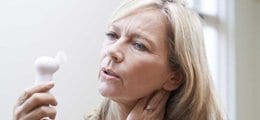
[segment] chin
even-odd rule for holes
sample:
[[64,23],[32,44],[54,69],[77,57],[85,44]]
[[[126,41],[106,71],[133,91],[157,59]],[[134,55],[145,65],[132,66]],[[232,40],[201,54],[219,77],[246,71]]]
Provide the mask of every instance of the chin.
[[110,85],[108,85],[105,83],[101,82],[98,88],[99,93],[103,96],[108,98],[112,98],[118,96],[119,92],[118,94],[119,91],[117,89]]

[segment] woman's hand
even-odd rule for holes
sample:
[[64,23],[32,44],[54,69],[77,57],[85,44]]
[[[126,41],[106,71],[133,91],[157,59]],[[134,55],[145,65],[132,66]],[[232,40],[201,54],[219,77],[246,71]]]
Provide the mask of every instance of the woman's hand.
[[161,91],[157,91],[151,98],[151,96],[145,97],[139,100],[135,107],[133,109],[130,113],[127,118],[127,120],[163,120],[164,116],[166,103],[169,97],[170,94],[171,93],[164,90],[159,90]]
[[57,102],[53,95],[51,95],[48,91],[55,86],[53,82],[49,82],[51,83],[42,84],[35,86],[29,89],[24,91],[24,92],[17,101],[17,102],[14,108],[13,119],[14,120],[39,120],[45,117],[49,117],[51,119],[55,119],[56,113],[56,109],[50,106],[56,106],[57,104]]

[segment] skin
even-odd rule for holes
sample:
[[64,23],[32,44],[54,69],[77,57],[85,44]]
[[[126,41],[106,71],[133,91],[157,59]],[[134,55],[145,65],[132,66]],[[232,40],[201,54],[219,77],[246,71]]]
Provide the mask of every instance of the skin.
[[[159,90],[161,91],[157,91],[153,96],[149,97],[145,97],[139,100],[135,106],[130,112],[127,116],[126,120],[163,120],[164,118],[165,109],[167,100],[168,100],[170,93],[170,92],[163,90]],[[150,107],[150,109],[148,110],[146,109],[147,107],[148,104]]]
[[57,102],[54,96],[47,92],[54,87],[54,83],[53,82],[42,84],[41,84],[30,88],[24,91],[24,92],[17,101],[17,102],[14,108],[13,120],[40,120],[41,118],[48,117],[52,119],[55,119],[56,113],[56,109],[53,107],[50,106],[56,106],[57,104]]
[[[101,62],[101,68],[108,68],[115,72],[121,78],[113,79],[115,80],[108,79],[100,72],[99,77],[100,81],[99,92],[104,96],[113,100],[112,104],[114,104],[120,111],[121,119],[132,120],[162,120],[165,110],[165,106],[171,90],[177,89],[178,83],[173,80],[174,74],[168,66],[167,61],[166,29],[165,22],[160,18],[161,13],[155,10],[151,10],[131,15],[113,23],[108,30],[108,38],[104,42],[101,54],[102,57]],[[14,108],[13,120],[38,120],[45,117],[55,119],[56,111],[52,106],[56,106],[57,104],[56,98],[47,91],[54,87],[54,82],[34,86],[26,90],[19,98]],[[149,106],[149,110],[145,109]]]
[[[161,12],[156,10],[150,10],[148,11],[136,13],[114,22],[108,29],[107,38],[104,42],[101,54],[101,68],[106,67],[114,71],[119,77],[118,79],[114,80],[107,79],[103,73],[99,75],[100,82],[99,91],[102,95],[113,100],[113,104],[118,107],[121,115],[121,119],[134,120],[143,120],[162,119],[166,102],[169,96],[169,91],[175,87],[174,83],[171,79],[174,75],[170,68],[169,69],[167,54],[168,56],[168,51],[166,39],[167,28],[164,19],[162,19]],[[153,110],[153,113],[149,113],[143,109],[150,103],[153,105],[153,109],[157,108],[157,110]]]

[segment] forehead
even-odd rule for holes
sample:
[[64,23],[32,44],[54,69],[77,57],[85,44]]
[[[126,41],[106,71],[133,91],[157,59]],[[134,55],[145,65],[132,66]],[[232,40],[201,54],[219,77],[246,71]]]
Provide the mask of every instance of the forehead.
[[167,29],[165,17],[162,13],[162,12],[157,9],[147,9],[149,10],[138,11],[131,14],[113,22],[112,25],[108,28],[116,28],[118,32],[119,31],[129,35],[131,35],[131,33],[140,33],[144,34],[150,38],[151,40],[164,39],[165,41],[167,34]]
[[159,10],[155,9],[145,9],[147,10],[139,11],[141,10],[131,13],[133,14],[129,14],[129,15],[117,20],[112,23],[114,25],[120,26],[126,28],[136,27],[141,28],[159,28],[164,27],[164,22],[162,13]]

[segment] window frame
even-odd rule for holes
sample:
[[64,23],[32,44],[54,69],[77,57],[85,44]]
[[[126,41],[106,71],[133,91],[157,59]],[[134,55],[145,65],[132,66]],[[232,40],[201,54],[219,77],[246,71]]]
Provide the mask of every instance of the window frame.
[[236,86],[235,77],[235,51],[234,32],[233,34],[234,28],[234,0],[228,0],[230,1],[222,0],[217,0],[216,2],[218,3],[217,8],[217,14],[215,15],[206,14],[205,12],[201,11],[200,6],[200,2],[202,2],[202,0],[201,0],[197,3],[193,3],[193,9],[198,12],[201,17],[207,26],[214,28],[216,30],[218,38],[217,38],[219,41],[217,45],[217,62],[218,66],[217,70],[218,81],[216,86],[217,92],[222,103],[225,111],[224,111],[227,115],[226,119],[235,120],[236,120],[236,102],[235,97],[236,99],[235,84]]

